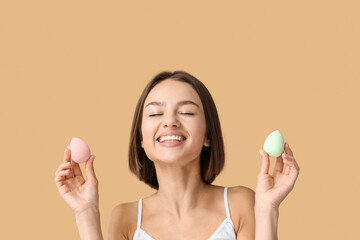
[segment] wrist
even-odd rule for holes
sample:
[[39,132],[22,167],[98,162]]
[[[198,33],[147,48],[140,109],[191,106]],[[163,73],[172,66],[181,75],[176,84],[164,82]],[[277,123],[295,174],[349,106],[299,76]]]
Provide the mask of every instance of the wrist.
[[259,198],[255,200],[254,212],[255,210],[255,239],[258,240],[273,240],[278,239],[277,236],[278,236],[277,232],[279,215],[279,208],[273,204],[266,201],[261,201]]
[[258,215],[264,215],[262,214],[277,216],[279,215],[279,207],[275,206],[271,204],[256,202],[255,203],[255,208],[254,206],[255,214]]
[[75,216],[77,221],[86,218],[96,218],[100,219],[100,212],[98,207],[92,206],[94,207],[89,207],[79,212],[75,212]]
[[255,199],[255,208],[257,208],[265,210],[274,211],[278,211],[280,206],[280,203],[282,202],[269,202],[266,197],[256,196]]
[[101,228],[100,213],[99,209],[96,207],[91,207],[75,215],[76,219],[76,223],[79,231],[80,237],[80,239],[85,240],[103,240],[102,232]]

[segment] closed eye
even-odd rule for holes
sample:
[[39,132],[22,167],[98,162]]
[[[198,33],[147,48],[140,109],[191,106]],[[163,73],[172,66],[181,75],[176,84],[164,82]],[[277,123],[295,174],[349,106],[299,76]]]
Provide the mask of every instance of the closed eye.
[[179,114],[188,115],[194,115],[194,113],[191,113],[183,112]]
[[158,116],[159,115],[163,115],[161,114],[152,114],[150,115],[149,116],[149,117]]
[[[180,112],[180,114],[185,115],[196,115],[194,113],[184,112]],[[161,115],[163,114],[150,114],[149,117],[152,117]]]

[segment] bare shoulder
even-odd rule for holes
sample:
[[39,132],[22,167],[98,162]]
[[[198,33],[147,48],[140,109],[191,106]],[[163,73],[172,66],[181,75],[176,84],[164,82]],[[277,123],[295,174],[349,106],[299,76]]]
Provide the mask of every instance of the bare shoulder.
[[111,213],[109,221],[108,234],[108,240],[126,240],[131,239],[132,235],[136,228],[137,221],[138,203],[137,201],[133,202],[127,202],[116,205],[113,209]]
[[232,216],[235,220],[234,224],[235,226],[235,230],[238,232],[241,228],[243,224],[250,221],[254,221],[254,214],[255,196],[255,192],[251,189],[247,187],[243,186],[234,186],[228,188],[228,199],[230,211]]
[[244,203],[251,204],[253,207],[255,199],[255,194],[254,190],[253,190],[248,187],[243,186],[239,185],[239,186],[228,187],[228,192],[229,198],[240,200],[242,201],[240,202]]

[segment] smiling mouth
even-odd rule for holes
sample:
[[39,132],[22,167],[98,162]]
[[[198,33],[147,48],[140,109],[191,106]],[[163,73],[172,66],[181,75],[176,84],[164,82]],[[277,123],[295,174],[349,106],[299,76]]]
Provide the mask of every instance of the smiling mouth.
[[168,142],[178,142],[185,141],[186,139],[185,137],[181,136],[164,136],[157,139],[157,141],[161,143]]

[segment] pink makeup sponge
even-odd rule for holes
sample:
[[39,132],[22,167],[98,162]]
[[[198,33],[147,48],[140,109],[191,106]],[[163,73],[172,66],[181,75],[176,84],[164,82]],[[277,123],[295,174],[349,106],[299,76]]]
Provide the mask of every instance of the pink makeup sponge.
[[72,160],[78,163],[82,163],[87,161],[89,158],[91,154],[90,150],[88,146],[84,141],[79,138],[73,137],[70,144],[71,156]]

